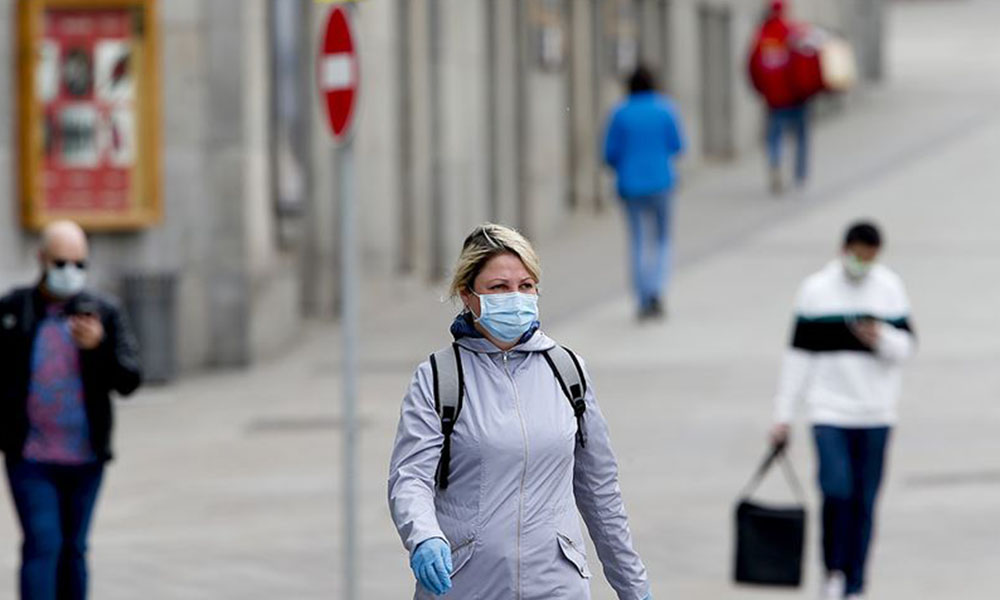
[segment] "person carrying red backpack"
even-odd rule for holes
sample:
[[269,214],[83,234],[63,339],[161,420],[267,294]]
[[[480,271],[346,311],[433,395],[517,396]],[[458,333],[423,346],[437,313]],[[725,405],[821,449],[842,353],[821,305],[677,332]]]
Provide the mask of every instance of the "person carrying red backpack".
[[810,98],[822,89],[818,58],[814,49],[804,42],[808,29],[787,19],[787,3],[783,0],[771,0],[765,19],[755,37],[750,55],[749,70],[751,82],[768,106],[767,142],[772,192],[779,194],[784,187],[780,169],[782,137],[788,129],[795,135],[797,143],[795,170],[795,182],[799,187],[805,183],[808,173],[808,103]]

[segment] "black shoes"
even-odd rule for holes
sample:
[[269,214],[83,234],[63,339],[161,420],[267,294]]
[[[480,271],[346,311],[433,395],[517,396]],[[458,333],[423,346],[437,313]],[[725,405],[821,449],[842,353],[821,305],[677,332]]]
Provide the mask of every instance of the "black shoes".
[[658,320],[664,319],[666,316],[666,310],[661,300],[657,297],[640,307],[638,315],[639,322],[653,319]]

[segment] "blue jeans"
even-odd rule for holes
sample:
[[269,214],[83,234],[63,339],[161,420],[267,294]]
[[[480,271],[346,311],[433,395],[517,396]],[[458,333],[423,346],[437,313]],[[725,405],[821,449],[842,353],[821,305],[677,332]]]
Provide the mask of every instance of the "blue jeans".
[[671,211],[671,196],[667,192],[653,196],[622,199],[630,233],[631,275],[634,289],[640,308],[649,306],[651,302],[662,298],[670,276],[671,251],[670,246]]
[[86,598],[88,578],[86,561],[87,541],[91,518],[103,475],[103,465],[99,463],[77,466],[66,466],[7,460],[6,466],[11,491],[23,532],[22,559],[20,574],[20,592],[22,600],[82,600]]
[[796,137],[796,150],[795,177],[798,182],[804,182],[808,174],[808,112],[806,104],[784,108],[772,108],[769,112],[766,135],[770,168],[775,169],[780,168],[781,158],[782,138],[786,130],[790,130]]
[[841,571],[846,576],[846,594],[861,593],[864,586],[865,566],[872,534],[876,500],[882,478],[885,453],[890,433],[889,427],[851,428],[816,425],[814,430],[819,466],[819,482],[823,497],[823,542],[824,560],[827,571]]

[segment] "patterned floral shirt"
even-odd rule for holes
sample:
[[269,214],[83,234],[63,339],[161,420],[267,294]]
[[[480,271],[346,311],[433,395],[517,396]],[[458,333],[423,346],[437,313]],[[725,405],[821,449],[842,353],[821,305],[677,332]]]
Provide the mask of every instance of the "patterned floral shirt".
[[24,452],[25,459],[35,462],[69,465],[85,464],[97,460],[90,441],[88,418],[86,413],[79,351],[71,335],[68,319],[63,315],[63,305],[49,305],[45,318],[40,323],[35,340],[31,360],[32,371],[27,405],[29,422],[29,430]]

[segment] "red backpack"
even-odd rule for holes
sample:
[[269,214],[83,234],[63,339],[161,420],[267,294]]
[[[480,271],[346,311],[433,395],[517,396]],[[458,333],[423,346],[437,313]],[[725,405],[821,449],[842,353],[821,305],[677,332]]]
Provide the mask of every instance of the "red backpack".
[[802,26],[797,29],[789,39],[789,44],[791,51],[790,69],[791,71],[792,85],[800,101],[804,101],[818,94],[826,89],[821,67],[820,52],[823,39],[821,32],[810,26]]
[[777,108],[797,105],[823,90],[818,48],[809,43],[808,28],[792,25],[779,18],[771,18],[763,25],[755,41],[750,54],[749,71],[751,81],[770,107]]

